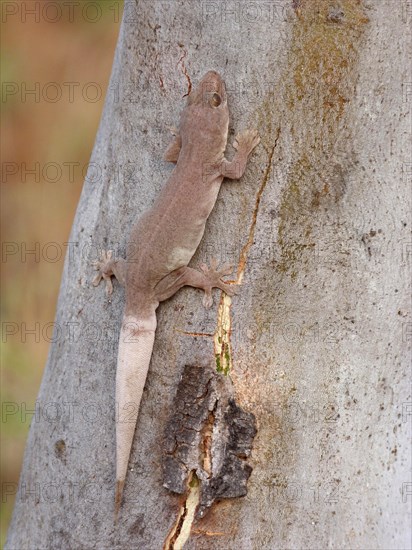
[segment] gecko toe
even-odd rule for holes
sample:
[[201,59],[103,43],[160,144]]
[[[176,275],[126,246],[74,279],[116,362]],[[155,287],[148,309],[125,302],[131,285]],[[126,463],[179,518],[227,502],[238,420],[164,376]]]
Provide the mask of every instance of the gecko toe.
[[102,278],[102,277],[101,273],[99,273],[93,278],[92,283],[92,285],[96,287],[99,285]]
[[103,276],[106,282],[106,293],[110,296],[113,292],[113,285],[111,279],[111,277],[107,277]]
[[234,267],[233,264],[224,264],[220,270],[218,271],[220,277],[224,276],[229,275],[233,272]]
[[212,295],[211,290],[205,290],[204,296],[202,302],[204,307],[208,309],[213,305],[213,299]]

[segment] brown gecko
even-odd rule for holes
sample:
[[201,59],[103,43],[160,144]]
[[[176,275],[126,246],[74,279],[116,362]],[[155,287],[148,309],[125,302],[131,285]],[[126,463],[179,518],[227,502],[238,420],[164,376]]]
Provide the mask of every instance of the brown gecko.
[[179,128],[164,156],[165,160],[176,163],[168,181],[152,207],[133,226],[127,247],[126,260],[113,258],[111,251],[105,252],[94,264],[98,273],[92,283],[97,286],[104,278],[109,295],[113,290],[111,276],[115,276],[126,289],[126,303],[119,341],[116,380],[116,403],[120,412],[116,432],[116,481],[115,514],[116,518],[120,506],[142,394],[150,363],[156,328],[156,310],[160,302],[168,299],[182,287],[188,285],[205,291],[203,302],[206,308],[212,306],[212,288],[217,287],[231,296],[235,291],[220,278],[233,270],[227,266],[218,271],[216,262],[211,263],[211,269],[201,264],[200,271],[187,267],[204,234],[206,221],[214,206],[223,178],[239,179],[244,173],[248,157],[260,140],[256,130],[246,130],[236,137],[233,146],[237,150],[232,161],[226,160],[224,153],[227,145],[229,114],[225,84],[217,72],[209,70],[190,94],[181,116]]

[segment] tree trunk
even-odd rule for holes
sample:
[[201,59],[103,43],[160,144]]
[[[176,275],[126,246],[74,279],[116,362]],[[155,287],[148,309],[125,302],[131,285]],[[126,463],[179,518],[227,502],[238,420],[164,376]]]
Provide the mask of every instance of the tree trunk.
[[[408,348],[411,338],[408,285],[411,254],[410,203],[411,164],[409,154],[411,97],[409,3],[390,0],[298,0],[278,2],[145,2],[127,0],[104,112],[71,235],[57,311],[56,330],[29,435],[7,549],[96,548],[177,548],[186,541],[185,549],[361,548],[408,549],[412,492],[409,445],[412,410]],[[116,282],[112,300],[107,297],[102,286],[93,289],[90,263],[102,248],[123,252],[133,220],[150,206],[173,168],[161,159],[191,86],[210,68],[221,72],[227,84],[231,114],[229,143],[238,129],[257,127],[262,139],[244,176],[239,182],[225,182],[192,265],[215,258],[234,263],[240,293],[230,301],[215,294],[215,307],[204,310],[199,292],[186,287],[159,307],[155,345],[139,417],[119,521],[114,526],[115,450],[114,390],[118,332],[124,307],[124,291]],[[187,495],[176,495],[162,486],[163,433],[173,413],[173,401],[185,365],[217,367],[240,407],[255,415],[258,430],[248,462],[253,468],[246,496],[215,501],[202,519],[191,521],[199,487],[194,482]]]

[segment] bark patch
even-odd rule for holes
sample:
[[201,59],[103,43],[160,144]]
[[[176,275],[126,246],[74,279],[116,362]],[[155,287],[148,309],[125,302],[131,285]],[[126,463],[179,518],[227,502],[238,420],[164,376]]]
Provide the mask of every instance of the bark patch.
[[247,462],[257,430],[255,416],[239,407],[234,400],[229,380],[211,369],[194,366],[185,366],[177,391],[173,407],[173,413],[167,425],[164,440],[163,467],[163,484],[168,490],[181,494],[186,493],[190,474],[194,471],[200,483],[200,500],[196,515],[201,518],[216,499],[241,497],[247,494],[247,482],[253,469]]

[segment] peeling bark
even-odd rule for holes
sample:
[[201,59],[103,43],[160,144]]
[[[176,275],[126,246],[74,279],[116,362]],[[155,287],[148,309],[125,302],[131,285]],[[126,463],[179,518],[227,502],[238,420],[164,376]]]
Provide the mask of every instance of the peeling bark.
[[245,461],[250,454],[253,440],[256,434],[256,426],[254,414],[245,411],[237,405],[232,395],[233,389],[229,381],[212,369],[185,366],[173,405],[173,415],[167,424],[164,445],[163,472],[164,486],[174,492],[182,494],[187,492],[188,480],[194,471],[201,484],[199,507],[196,515],[201,518],[216,499],[241,497],[247,495],[247,483],[253,468]]

